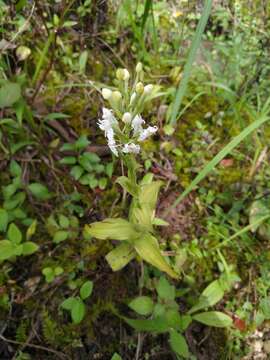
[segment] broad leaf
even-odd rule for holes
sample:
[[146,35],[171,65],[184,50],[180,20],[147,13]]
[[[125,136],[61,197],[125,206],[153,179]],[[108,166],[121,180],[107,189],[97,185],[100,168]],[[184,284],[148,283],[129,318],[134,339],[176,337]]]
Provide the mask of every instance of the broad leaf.
[[87,298],[92,294],[93,286],[93,282],[91,281],[86,281],[82,286],[80,289],[80,295],[81,299],[85,300]]
[[147,296],[139,296],[130,302],[128,306],[140,315],[145,315],[143,316],[149,315],[152,313],[154,306],[154,304],[151,298]]
[[198,303],[191,308],[188,313],[191,314],[197,311],[214,305],[222,299],[224,295],[224,291],[220,284],[219,280],[215,280],[209,285],[206,288],[202,293],[199,298],[199,299]]
[[122,176],[117,178],[116,182],[120,184],[122,188],[128,192],[130,194],[135,197],[139,194],[138,193],[139,187],[135,185],[125,176]]
[[142,208],[146,205],[152,213],[155,210],[158,197],[158,195],[161,185],[162,187],[162,182],[160,181],[156,181],[149,184],[145,184],[140,186],[139,197],[139,202]]
[[10,241],[15,244],[19,244],[22,240],[22,234],[18,227],[13,223],[12,222],[9,226],[7,234],[7,236]]
[[132,319],[124,317],[123,318],[127,324],[128,324],[136,330],[139,331],[143,331],[159,333],[163,333],[168,332],[169,328],[164,318],[147,319]]
[[176,331],[172,329],[171,331],[170,329],[170,334],[169,341],[173,351],[178,355],[184,358],[189,358],[189,351],[187,343],[185,339],[181,334]]
[[157,239],[150,234],[148,233],[147,233],[134,240],[134,245],[135,249],[142,259],[166,273],[172,277],[177,279],[179,277],[178,276],[167,263],[161,252],[158,244]]
[[59,243],[67,239],[69,234],[69,232],[64,230],[60,230],[55,233],[53,238],[53,242],[58,244]]
[[85,315],[85,306],[82,300],[76,297],[73,303],[71,311],[71,315],[73,323],[77,324],[81,322],[83,319]]
[[33,242],[29,241],[22,243],[22,254],[25,255],[30,255],[37,251],[39,247],[38,245]]
[[6,260],[13,256],[15,256],[15,251],[16,247],[11,241],[7,240],[1,240],[0,243],[0,261]]
[[48,190],[47,187],[39,183],[31,183],[28,187],[28,188],[33,195],[34,196],[38,199],[41,200],[46,200],[50,198],[51,196],[51,195]]
[[170,301],[175,299],[175,287],[169,283],[167,279],[163,276],[159,278],[159,280],[156,287],[157,292],[160,298],[164,300]]
[[125,242],[121,244],[120,244],[106,255],[106,259],[113,271],[117,271],[121,269],[127,265],[136,255],[136,253],[131,245]]
[[7,82],[0,88],[0,108],[10,107],[11,106],[21,98],[21,88],[19,84],[15,83]]
[[112,240],[130,240],[135,238],[139,236],[139,234],[136,230],[133,224],[121,218],[109,218],[105,220],[100,222],[96,222],[85,226],[85,231],[90,235],[98,239],[103,240],[111,239]]
[[231,326],[233,322],[231,317],[221,312],[213,311],[209,312],[204,312],[193,316],[193,319],[206,325],[216,327],[227,327]]
[[76,301],[76,298],[72,297],[70,297],[68,298],[62,302],[60,306],[62,307],[60,308],[64,308],[63,309],[71,311],[71,310],[74,305]]

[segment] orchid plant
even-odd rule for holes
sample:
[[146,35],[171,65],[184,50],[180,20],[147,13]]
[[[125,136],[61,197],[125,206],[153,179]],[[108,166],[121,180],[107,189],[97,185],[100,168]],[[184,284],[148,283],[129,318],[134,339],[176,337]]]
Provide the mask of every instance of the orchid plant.
[[157,126],[147,126],[141,115],[147,103],[160,95],[159,87],[151,84],[143,85],[143,71],[142,64],[138,63],[136,67],[136,74],[132,85],[130,74],[127,69],[117,69],[116,76],[117,90],[106,88],[101,89],[102,96],[108,103],[110,108],[102,108],[102,118],[98,122],[98,126],[104,133],[111,151],[114,155],[122,160],[127,169],[127,174],[119,177],[116,181],[132,198],[127,219],[119,218],[108,218],[100,222],[96,222],[86,226],[85,231],[90,235],[99,240],[117,240],[121,243],[107,254],[106,258],[113,271],[120,270],[138,255],[142,259],[174,278],[179,276],[172,268],[167,258],[162,253],[155,232],[154,226],[168,224],[154,215],[159,191],[162,185],[162,181],[153,181],[153,174],[147,174],[138,182],[138,175],[139,165],[137,158],[141,150],[142,142],[158,131]]

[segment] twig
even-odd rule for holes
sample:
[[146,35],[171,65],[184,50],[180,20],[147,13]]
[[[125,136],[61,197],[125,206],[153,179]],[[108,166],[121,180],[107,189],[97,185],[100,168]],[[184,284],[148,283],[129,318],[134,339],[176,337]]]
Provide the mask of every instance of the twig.
[[53,349],[49,348],[39,345],[29,343],[25,344],[22,342],[17,341],[9,339],[8,339],[2,335],[0,335],[0,339],[5,342],[17,345],[24,345],[27,347],[29,347],[45,351],[52,353],[58,356],[59,358],[64,359],[68,359],[70,358],[66,355]]

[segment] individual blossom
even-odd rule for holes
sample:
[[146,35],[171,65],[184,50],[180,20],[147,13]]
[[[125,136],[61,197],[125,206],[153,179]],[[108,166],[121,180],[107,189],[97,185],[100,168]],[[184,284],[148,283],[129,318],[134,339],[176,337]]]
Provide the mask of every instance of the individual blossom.
[[131,153],[138,154],[140,151],[140,146],[133,143],[128,143],[130,144],[125,144],[122,150],[123,153]]
[[135,137],[136,136],[137,136],[141,134],[143,130],[142,126],[145,122],[141,116],[142,115],[137,115],[133,118],[131,126],[132,126],[133,131]]
[[143,141],[145,140],[149,137],[157,132],[158,128],[157,126],[152,127],[152,126],[147,127],[149,128],[143,129],[140,133],[140,134],[138,138],[138,141]]

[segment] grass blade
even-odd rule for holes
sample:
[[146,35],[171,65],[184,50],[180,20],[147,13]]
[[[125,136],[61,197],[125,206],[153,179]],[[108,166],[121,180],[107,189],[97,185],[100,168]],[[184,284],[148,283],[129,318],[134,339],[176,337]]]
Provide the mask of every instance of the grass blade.
[[245,128],[240,134],[235,137],[215,156],[202,170],[195,178],[187,188],[174,202],[167,210],[164,215],[166,216],[169,212],[179,204],[190,192],[194,190],[198,183],[204,179],[215,167],[222,159],[226,156],[246,138],[250,134],[264,123],[269,120],[269,111],[263,111],[258,119]]
[[211,10],[212,4],[212,0],[206,0],[203,12],[198,25],[192,42],[187,61],[184,68],[183,77],[179,84],[172,107],[172,110],[170,116],[170,124],[173,125],[175,124],[177,119],[177,115],[181,106],[183,98],[185,94],[188,82],[191,74],[192,68],[193,63],[195,59],[197,51],[200,45],[201,39],[207,23]]

